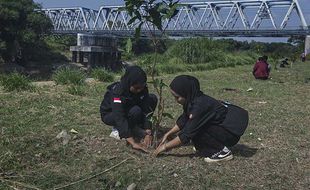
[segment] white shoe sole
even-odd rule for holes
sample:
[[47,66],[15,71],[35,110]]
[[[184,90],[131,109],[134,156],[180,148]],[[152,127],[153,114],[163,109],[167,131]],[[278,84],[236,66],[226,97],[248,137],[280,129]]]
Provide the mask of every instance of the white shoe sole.
[[222,159],[211,159],[207,157],[208,158],[204,158],[204,161],[208,163],[219,162],[223,161],[227,161],[233,159],[233,155],[230,155]]
[[120,140],[120,138],[118,132],[116,132],[116,133],[112,131],[110,135],[109,136],[115,139]]

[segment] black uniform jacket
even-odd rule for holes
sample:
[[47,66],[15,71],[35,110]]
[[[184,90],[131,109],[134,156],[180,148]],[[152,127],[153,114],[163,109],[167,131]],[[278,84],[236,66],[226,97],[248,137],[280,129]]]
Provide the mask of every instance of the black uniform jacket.
[[192,101],[188,107],[178,119],[176,123],[179,127],[180,131],[178,135],[182,143],[187,143],[199,133],[203,133],[207,130],[208,126],[214,125],[225,128],[232,133],[237,136],[241,136],[244,132],[248,124],[248,112],[240,107],[234,105],[219,101],[209,96],[203,94],[203,95],[197,97]]
[[[147,114],[147,107],[146,101],[149,95],[147,86],[143,91],[138,94],[127,93],[122,91],[121,87],[120,82],[117,82],[112,84],[107,87],[107,91],[104,96],[104,98],[100,106],[100,112],[104,115],[112,112],[114,118],[116,122],[116,127],[119,132],[120,138],[127,138],[132,136],[130,127],[128,121],[128,113],[131,108],[136,105],[140,107],[145,114]],[[151,127],[150,123],[145,118],[144,126],[142,126],[146,129],[150,129]]]

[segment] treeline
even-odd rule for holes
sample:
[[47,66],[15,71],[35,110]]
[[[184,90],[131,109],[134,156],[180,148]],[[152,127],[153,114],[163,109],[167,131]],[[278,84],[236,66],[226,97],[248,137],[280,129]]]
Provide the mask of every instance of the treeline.
[[303,51],[301,43],[275,43],[249,42],[245,41],[243,42],[230,39],[221,39],[217,40],[206,38],[187,38],[189,39],[173,40],[165,40],[158,42],[159,46],[156,48],[160,54],[154,54],[154,48],[150,40],[141,40],[137,41],[129,39],[123,41],[122,46],[124,50],[123,56],[125,60],[127,59],[136,62],[147,70],[151,70],[149,66],[156,60],[158,64],[157,71],[159,73],[171,73],[184,71],[207,70],[221,67],[250,64],[253,64],[259,56],[266,55],[270,57],[269,62],[276,64],[279,59],[286,57],[294,61],[300,54]]
[[57,52],[58,47],[54,49],[53,44],[59,44],[57,39],[53,37],[48,37],[53,26],[49,18],[48,18],[43,14],[34,10],[41,8],[39,4],[34,3],[33,0],[0,0],[0,62],[17,64],[22,66],[26,66],[31,62],[37,62],[41,64],[46,64],[48,60],[55,59],[60,61],[66,58]]

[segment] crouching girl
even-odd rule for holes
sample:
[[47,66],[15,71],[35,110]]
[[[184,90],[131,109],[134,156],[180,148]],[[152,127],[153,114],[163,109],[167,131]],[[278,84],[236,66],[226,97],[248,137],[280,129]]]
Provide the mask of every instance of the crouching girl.
[[[146,82],[147,82],[146,74],[139,66],[132,66],[127,68],[126,72],[119,82],[114,83],[108,86],[102,102],[100,106],[101,119],[106,124],[115,127],[115,129],[112,133],[116,132],[115,136],[119,136],[119,138],[124,138],[133,148],[147,152],[147,146],[151,145],[152,137],[151,124],[146,116],[150,116],[155,109],[157,104],[157,98],[154,94],[149,94]],[[142,139],[142,143],[135,141],[137,139]]]
[[[233,159],[233,156],[228,147],[234,146],[237,143],[247,127],[248,123],[248,112],[240,107],[219,101],[211,97],[204,94],[200,90],[199,81],[194,77],[186,75],[179,75],[170,84],[171,93],[179,104],[183,105],[183,114],[178,119],[175,126],[165,134],[160,144],[155,151],[154,154],[156,156],[165,151],[187,143],[191,140],[196,150],[196,155],[204,157],[205,162],[214,162]],[[171,141],[167,142],[168,137],[175,133],[179,134]]]

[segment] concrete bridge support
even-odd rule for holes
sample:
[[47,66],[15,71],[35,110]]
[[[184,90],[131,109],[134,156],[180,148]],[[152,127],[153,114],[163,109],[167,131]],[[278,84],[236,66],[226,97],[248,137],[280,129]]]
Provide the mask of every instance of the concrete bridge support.
[[[120,68],[121,64],[121,53],[118,51],[117,46],[116,39],[104,37],[104,36],[84,34],[77,34],[77,46],[70,46],[70,50],[72,53],[72,62],[80,63],[84,65],[89,69],[96,67],[103,67],[114,70]],[[86,59],[88,61],[83,61]]]
[[305,53],[306,55],[310,54],[310,35],[308,35],[307,37],[306,35],[305,44]]

